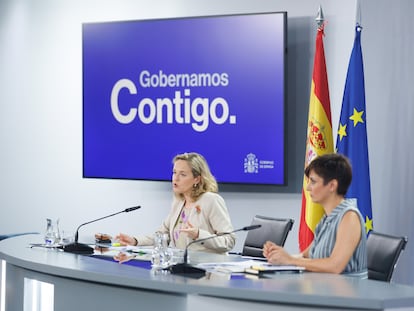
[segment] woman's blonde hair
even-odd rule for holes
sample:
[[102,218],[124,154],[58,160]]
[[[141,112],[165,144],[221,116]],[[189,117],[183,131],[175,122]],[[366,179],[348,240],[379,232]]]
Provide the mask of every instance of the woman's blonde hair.
[[[200,182],[193,185],[191,196],[196,201],[203,193],[208,192],[218,192],[218,186],[217,182],[215,178],[212,174],[205,158],[200,154],[193,152],[176,155],[173,160],[174,165],[176,161],[181,160],[187,161],[187,162],[191,168],[193,176],[196,177],[200,176]],[[178,195],[182,198],[182,194]]]

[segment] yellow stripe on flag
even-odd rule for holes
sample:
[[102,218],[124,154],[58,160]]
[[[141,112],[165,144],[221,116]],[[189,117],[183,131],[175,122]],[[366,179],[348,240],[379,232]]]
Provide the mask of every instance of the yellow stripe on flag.
[[[323,44],[323,26],[318,29],[316,40],[316,47],[314,65],[311,86],[308,120],[305,161],[305,167],[316,157],[325,154],[334,152],[333,143],[332,127],[330,103],[326,67]],[[304,251],[311,243],[314,237],[314,232],[317,225],[324,213],[322,206],[318,204],[313,203],[309,194],[306,190],[307,186],[307,179],[304,175],[302,194],[302,205],[301,218],[299,232],[299,246],[301,251]]]

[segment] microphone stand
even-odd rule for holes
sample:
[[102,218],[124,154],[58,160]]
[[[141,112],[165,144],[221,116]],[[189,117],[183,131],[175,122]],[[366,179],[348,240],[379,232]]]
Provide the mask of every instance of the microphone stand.
[[82,243],[78,243],[79,229],[83,226],[100,220],[114,216],[118,214],[126,212],[130,212],[138,209],[142,207],[140,206],[134,206],[136,207],[125,208],[127,209],[105,216],[79,225],[76,231],[75,236],[74,242],[66,245],[63,245],[61,248],[66,252],[78,254],[89,255],[94,253],[94,248],[93,248],[87,244]]
[[184,252],[183,259],[183,263],[172,265],[164,269],[169,271],[173,274],[175,274],[197,279],[205,276],[206,272],[205,269],[199,268],[188,264],[188,249],[192,244],[197,243],[201,243],[208,240],[222,236],[228,235],[236,232],[243,231],[248,231],[260,228],[262,225],[252,225],[228,232],[221,233],[214,235],[201,239],[191,241],[186,247]]

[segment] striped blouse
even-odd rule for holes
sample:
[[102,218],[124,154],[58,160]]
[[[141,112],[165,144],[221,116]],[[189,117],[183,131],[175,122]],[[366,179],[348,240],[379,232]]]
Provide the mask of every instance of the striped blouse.
[[339,204],[331,213],[329,216],[325,215],[318,224],[315,230],[315,237],[309,253],[310,258],[326,258],[330,256],[334,247],[336,239],[336,233],[339,225],[345,213],[349,211],[354,211],[359,215],[361,224],[361,239],[349,262],[342,273],[345,274],[353,274],[362,277],[366,277],[367,275],[366,237],[364,223],[364,221],[357,207],[357,199],[346,199]]

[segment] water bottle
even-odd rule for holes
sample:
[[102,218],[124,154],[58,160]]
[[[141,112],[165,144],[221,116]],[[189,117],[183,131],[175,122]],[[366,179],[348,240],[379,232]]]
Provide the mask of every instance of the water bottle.
[[161,250],[160,263],[162,267],[167,267],[170,263],[171,257],[170,250],[168,246],[169,242],[169,234],[167,233],[162,233],[161,236]]
[[160,232],[156,232],[154,235],[154,243],[152,252],[151,261],[152,268],[157,268],[161,267],[162,247],[162,233]]
[[170,254],[168,246],[169,241],[169,237],[168,233],[156,232],[154,236],[154,245],[152,253],[151,261],[153,269],[154,268],[162,268],[167,267],[170,261]]
[[51,227],[53,227],[53,231],[55,238],[55,244],[61,242],[61,235],[60,228],[59,224],[60,220],[59,217],[56,221],[54,226]]

